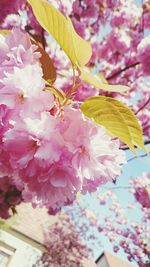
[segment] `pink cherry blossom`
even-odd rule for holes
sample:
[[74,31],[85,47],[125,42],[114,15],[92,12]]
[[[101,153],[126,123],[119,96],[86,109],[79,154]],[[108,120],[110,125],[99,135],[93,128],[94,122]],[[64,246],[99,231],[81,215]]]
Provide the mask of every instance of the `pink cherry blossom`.
[[32,45],[28,35],[19,30],[14,30],[14,32],[3,40],[3,45],[0,50],[2,60],[0,70],[0,93],[1,97],[0,104],[6,105],[10,109],[17,110],[20,116],[23,112],[27,114],[28,112],[31,116],[31,113],[38,113],[39,111],[48,110],[52,108],[53,97],[51,94],[43,92],[45,86],[45,82],[43,78],[42,79],[43,73],[39,61],[40,54],[36,50],[36,46]]
[[[91,86],[84,83],[79,86],[72,98],[72,103],[65,107],[56,101],[56,97],[45,91],[46,82],[43,78],[43,74],[40,62],[40,55],[36,46],[32,45],[28,34],[21,30],[15,28],[9,36],[0,36],[0,168],[0,177],[8,177],[13,180],[13,184],[22,195],[23,200],[31,203],[35,206],[46,206],[50,213],[55,213],[63,206],[73,202],[78,191],[83,193],[95,191],[100,186],[108,181],[115,181],[121,172],[122,166],[125,162],[124,153],[119,148],[120,144],[117,140],[113,140],[106,132],[104,128],[85,118],[79,109],[79,102],[90,96],[102,94],[120,99],[125,103],[132,106],[138,117],[143,127],[146,140],[149,136],[149,123],[148,95],[146,91],[149,86],[142,76],[149,76],[149,37],[145,31],[149,26],[149,0],[138,6],[133,1],[121,0],[109,0],[63,1],[59,4],[54,0],[49,2],[53,4],[66,15],[70,16],[78,34],[91,41],[93,48],[93,54],[89,64],[93,72],[102,72],[111,84],[115,83],[127,85],[132,89],[125,95],[121,96],[116,93],[101,92]],[[4,2],[4,11],[0,21],[2,28],[21,27],[30,34],[38,34],[48,52],[54,59],[57,70],[61,72],[63,67],[70,72],[70,64],[64,60],[58,47],[52,52],[51,40],[37,22],[32,12],[31,7],[23,1]],[[136,190],[134,195],[144,209],[147,209],[149,200],[146,188],[141,187]],[[73,76],[63,79],[60,72],[58,87],[66,92],[70,90]],[[116,223],[124,225],[126,221],[122,215],[121,208],[114,202],[109,210],[118,216]],[[111,232],[106,231],[110,240],[115,240],[115,229],[107,217],[106,225]],[[131,254],[124,241],[121,245],[131,260]],[[129,231],[116,231],[117,234],[128,237]],[[133,239],[137,245],[139,241],[135,237],[138,230],[134,229]],[[141,98],[133,105],[137,91]],[[141,259],[141,255],[135,250],[136,259]],[[148,212],[145,212],[145,222],[149,217]],[[21,9],[24,15],[17,13]],[[113,250],[118,251],[118,245]],[[106,203],[102,199],[100,203]]]
[[[45,205],[46,207],[55,209],[74,200],[75,194],[79,191],[93,190],[86,186],[88,180],[92,185],[92,182],[98,186],[108,181],[116,178],[119,174],[121,170],[121,164],[124,163],[124,153],[118,149],[119,143],[111,140],[105,132],[104,128],[97,126],[91,121],[87,121],[79,111],[71,108],[64,109],[64,117],[59,119],[52,116],[47,112],[41,114],[41,119],[33,118],[35,119],[24,118],[24,122],[19,122],[4,135],[4,148],[9,154],[11,167],[15,170],[19,170],[19,184],[21,179],[26,186],[24,190],[23,195],[25,201],[30,201],[38,205]],[[17,180],[15,180],[17,186]]]
[[148,76],[149,74],[150,76],[150,71],[148,65],[149,67],[150,61],[150,36],[145,37],[139,44],[138,47],[138,56],[141,63],[142,67],[143,74]]
[[[68,109],[66,109],[64,115],[66,122],[66,129],[63,128],[63,134],[68,150],[73,154],[72,163],[73,167],[77,170],[79,176],[86,179],[93,181],[99,184],[104,183],[108,180],[115,179],[120,172],[121,169],[120,166],[121,163],[125,162],[124,153],[119,149],[119,143],[111,140],[106,133],[104,128],[97,125],[92,121],[86,121],[80,111]],[[71,117],[75,117],[74,121]],[[115,157],[112,156],[115,155]],[[115,165],[112,164],[115,163]]]
[[143,9],[143,19],[144,25],[146,29],[150,29],[150,16],[149,7],[150,1],[149,0],[145,0],[144,2]]
[[0,7],[0,11],[1,15],[0,19],[0,23],[2,23],[7,15],[10,14],[17,13],[20,8],[22,5],[24,1],[25,0],[16,0],[12,1],[6,0],[1,0]]
[[140,177],[138,177],[132,181],[131,182],[132,188],[132,192],[134,195],[137,201],[144,207],[148,209],[150,208],[150,195],[149,191],[150,181],[150,175],[146,173],[142,173],[144,174]]
[[45,235],[45,245],[47,249],[47,250],[42,256],[36,263],[33,267],[44,267],[51,266],[55,267],[59,266],[64,267],[68,266],[69,267],[79,267],[86,266],[85,263],[89,261],[89,264],[93,264],[87,266],[95,266],[90,259],[89,252],[86,246],[81,239],[79,233],[75,230],[75,226],[74,224],[69,217],[65,214],[60,214],[58,218],[57,222],[53,224],[54,225],[49,228],[51,229],[44,229]]

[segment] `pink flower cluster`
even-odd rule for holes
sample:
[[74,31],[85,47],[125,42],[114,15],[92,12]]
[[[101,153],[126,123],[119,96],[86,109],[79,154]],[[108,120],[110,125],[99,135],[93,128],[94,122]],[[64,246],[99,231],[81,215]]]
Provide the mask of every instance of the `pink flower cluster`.
[[[150,178],[148,173],[143,173],[141,176],[130,180],[130,194],[131,192],[133,197],[134,203],[127,202],[127,194],[126,190],[128,187],[119,186],[115,186],[106,191],[103,189],[95,193],[94,206],[90,205],[89,199],[85,205],[86,198],[83,201],[83,203],[77,203],[71,207],[69,207],[66,209],[69,215],[77,226],[79,231],[89,248],[94,248],[93,253],[96,247],[99,251],[100,246],[101,247],[105,248],[106,242],[106,238],[111,242],[113,251],[116,253],[119,252],[124,254],[129,261],[136,263],[141,267],[145,266],[149,266],[149,262],[150,254],[149,246],[150,228],[149,224],[150,218],[150,211],[148,203],[150,203],[149,197],[145,195],[142,196],[142,191],[140,197],[140,202],[142,205],[135,206],[137,201],[135,201],[135,192],[140,192],[139,188],[142,189],[147,188],[147,192],[148,190]],[[124,196],[125,201],[121,205],[120,195]],[[140,216],[138,217],[134,216],[139,212]],[[85,206],[89,205],[88,209],[85,209]],[[115,192],[119,190],[123,190],[120,192]],[[132,199],[130,195],[130,201]]]
[[[129,218],[129,207],[131,210],[134,206],[129,205],[127,214],[125,214],[125,210],[121,206],[118,199],[116,194],[110,191],[106,191],[98,196],[100,201],[100,205],[105,205],[105,209],[107,207],[110,214],[109,216],[104,216],[103,221],[104,223],[100,222],[98,228],[99,232],[103,234],[108,237],[109,241],[113,244],[113,248],[116,253],[122,249],[127,256],[128,260],[132,262],[137,262],[138,266],[142,267],[144,263],[146,264],[149,260],[150,255],[148,242],[150,233],[149,221],[150,215],[148,207],[141,210],[141,221],[134,221]],[[139,189],[139,184],[144,184],[141,179],[143,179],[147,182],[144,174],[142,177],[132,180],[131,183],[132,193],[134,192],[134,188],[138,187]]]
[[132,181],[131,182],[132,188],[132,192],[134,195],[136,200],[145,208],[150,209],[150,194],[149,190],[150,184],[150,174],[145,173],[144,172],[142,176],[138,177]]
[[142,70],[144,75],[147,76],[149,76],[150,75],[150,71],[149,67],[150,63],[150,35],[149,35],[142,39],[142,40],[139,44],[137,50],[138,48],[138,55],[140,62],[142,66]]
[[119,149],[119,142],[110,138],[106,133],[105,129],[97,125],[91,120],[87,120],[79,110],[70,105],[65,107],[63,111],[56,107],[54,96],[50,93],[45,92],[45,82],[43,78],[42,69],[39,60],[40,54],[36,51],[37,47],[31,44],[28,35],[23,32],[15,29],[13,33],[5,37],[1,36],[0,59],[1,63],[0,70],[0,138],[0,164],[3,164],[4,173],[0,176],[12,176],[17,188],[22,191],[23,201],[29,201],[36,205],[40,206],[44,205],[48,208],[50,213],[59,210],[63,205],[71,203],[75,198],[78,191],[94,191],[100,185],[114,179],[120,174],[121,168],[121,164],[125,162],[124,152]]
[[143,16],[144,18],[143,19],[144,25],[146,29],[150,29],[150,0],[146,0],[144,1],[143,10]]
[[[83,264],[85,261],[90,260],[88,250],[86,246],[82,241],[78,232],[76,231],[75,226],[67,215],[63,214],[62,214],[58,216],[58,221],[51,226],[50,229],[46,229],[45,234],[45,245],[47,249],[47,250],[42,256],[36,263],[33,267],[46,267],[50,266],[57,267],[59,266],[64,267],[78,267],[87,266]],[[93,262],[93,265],[91,260],[90,262],[91,266],[95,266]]]
[[[98,20],[99,10],[99,5],[96,0],[90,1],[92,0],[87,0],[83,1],[75,0],[72,6],[72,11],[71,15],[74,26],[77,32],[83,37],[87,36],[86,29],[89,27],[92,31],[96,32],[94,31],[98,32],[99,28],[97,24]],[[93,26],[91,29],[91,25]]]
[[21,6],[24,1],[25,0],[15,0],[11,1],[7,0],[1,0],[0,3],[0,24],[4,21],[5,17],[10,14],[17,13]]
[[114,26],[119,28],[120,26],[122,29],[123,25],[125,27],[131,28],[137,26],[137,25],[140,21],[140,20],[142,13],[142,8],[137,5],[136,5],[135,1],[131,1],[123,0],[124,1],[120,1],[114,10],[110,23],[113,28]]

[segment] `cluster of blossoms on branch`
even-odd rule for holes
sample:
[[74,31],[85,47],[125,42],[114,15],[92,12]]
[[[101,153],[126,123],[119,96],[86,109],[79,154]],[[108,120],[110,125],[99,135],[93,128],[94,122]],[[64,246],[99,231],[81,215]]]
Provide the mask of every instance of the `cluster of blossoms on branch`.
[[[72,217],[73,221],[78,225],[78,231],[80,232],[80,236],[85,240],[89,247],[97,246],[99,250],[103,245],[101,241],[102,236],[106,242],[107,238],[111,244],[112,242],[112,248],[115,253],[125,253],[127,259],[132,262],[137,264],[141,267],[149,266],[150,258],[149,244],[150,230],[149,224],[150,218],[150,211],[149,207],[150,203],[150,196],[149,191],[150,181],[150,177],[148,173],[144,173],[140,176],[130,180],[130,185],[128,189],[131,194],[130,199],[133,199],[133,203],[127,202],[125,203],[125,207],[121,204],[117,194],[113,191],[124,189],[122,188],[120,189],[116,187],[113,188],[114,190],[110,190],[96,194],[97,202],[95,199],[95,205],[96,209],[92,208],[85,209],[79,204],[74,205],[73,208],[69,207],[67,209],[68,214]],[[135,219],[133,213],[136,217],[135,207],[135,203],[139,214],[138,218]],[[138,200],[139,205],[136,204]]]
[[[124,253],[129,261],[138,264],[138,266],[143,267],[149,266],[150,255],[149,250],[149,246],[150,226],[149,228],[150,212],[149,208],[150,202],[148,191],[150,183],[150,178],[148,173],[143,173],[142,175],[130,180],[129,192],[132,194],[133,203],[127,202],[126,205],[126,209],[121,205],[117,194],[112,191],[108,190],[102,193],[96,194],[95,195],[99,204],[95,203],[94,207],[83,208],[82,204],[76,201],[73,206],[66,207],[65,211],[68,215],[60,215],[61,220],[61,224],[55,224],[46,235],[45,244],[48,252],[44,254],[36,266],[46,266],[49,264],[63,266],[66,259],[68,266],[72,263],[72,257],[70,257],[70,251],[74,256],[74,249],[80,248],[81,255],[76,260],[76,264],[78,263],[78,259],[81,259],[79,267],[82,262],[82,256],[86,258],[85,253],[88,253],[93,256],[93,250],[90,248],[97,247],[98,253],[104,245],[101,240],[102,237],[109,240],[115,253]],[[77,246],[78,238],[74,239],[74,235],[79,235],[82,240],[87,243],[87,247],[84,247],[84,252],[82,255],[82,246]],[[133,219],[134,209],[135,205],[135,201],[139,201],[139,218]],[[66,226],[71,222],[69,218],[74,222],[73,228],[71,226],[64,228]],[[55,251],[57,246],[57,251],[61,251],[56,257]],[[57,237],[57,242],[55,242],[55,237]],[[70,236],[70,230],[71,229],[72,233]],[[67,243],[63,241],[67,239]],[[113,188],[119,190],[115,187]]]
[[[49,0],[48,2],[52,3],[66,15],[70,16],[71,19],[76,30],[80,35],[88,40],[91,40],[92,48],[92,56],[89,63],[88,63],[91,68],[96,68],[96,72],[102,72],[110,83],[118,83],[127,85],[130,87],[130,91],[125,96],[121,96],[115,93],[105,93],[107,95],[119,98],[126,103],[133,104],[132,99],[139,95],[139,99],[137,103],[133,108],[142,124],[145,136],[150,137],[150,128],[148,123],[150,114],[149,105],[150,101],[149,96],[149,82],[145,81],[145,77],[150,75],[149,67],[150,61],[150,38],[149,34],[150,26],[149,20],[150,16],[150,4],[149,0],[145,0],[139,7],[133,0],[119,0],[115,1],[111,0],[95,0],[93,1],[89,0],[61,1]],[[5,1],[5,5],[0,5],[4,12],[0,22],[2,28],[6,29],[10,27],[16,26],[24,28],[28,31],[42,36],[43,44],[49,43],[47,33],[45,33],[37,22],[29,4],[24,0],[21,1],[15,0],[10,5],[10,1]],[[99,94],[89,84],[82,83],[76,92],[76,100],[82,100],[92,95]],[[60,53],[56,60],[56,48],[53,55],[54,61],[57,62],[57,70],[64,64],[64,58]],[[19,16],[20,11],[26,13],[28,19],[25,20],[24,16]],[[16,22],[14,22],[14,17],[10,18],[15,14],[17,15]],[[61,81],[61,86],[65,89],[66,87]],[[67,68],[71,68],[69,63]],[[100,94],[104,93],[100,90]],[[59,50],[57,46],[57,51]]]
[[150,191],[149,193],[150,187],[150,174],[146,173],[142,173],[144,174],[139,177],[138,177],[133,180],[131,180],[131,191],[134,195],[135,199],[140,203],[143,208],[149,209],[150,207]]
[[[141,207],[140,211],[141,215],[140,216],[141,218],[136,221],[129,218],[125,213],[125,210],[121,206],[117,197],[115,193],[107,190],[104,194],[99,195],[100,205],[104,205],[108,207],[108,212],[112,215],[103,217],[104,223],[99,223],[98,229],[101,234],[106,236],[113,245],[114,252],[116,253],[121,249],[127,256],[128,260],[132,262],[137,262],[138,266],[142,266],[147,263],[149,263],[150,256],[149,249],[149,242],[150,230],[149,225],[150,213],[148,207],[146,208]],[[146,190],[146,188],[143,184],[143,187],[137,188],[135,195],[141,193],[141,189]],[[147,200],[145,196],[145,203],[150,204],[149,196],[147,194]],[[140,183],[141,176],[135,179],[135,183]],[[133,209],[135,205],[129,205],[128,210]],[[132,187],[134,191],[134,187],[132,183]],[[134,180],[131,181],[134,183]],[[142,204],[143,206],[143,201]]]
[[[149,123],[150,109],[149,86],[149,81],[144,78],[150,76],[150,71],[149,67],[150,63],[150,1],[146,0],[139,6],[133,1],[124,0],[112,1],[94,0],[96,1],[83,1],[76,0],[73,4],[70,16],[73,20],[74,25],[78,33],[86,38],[91,40],[92,44],[93,52],[89,65],[92,68],[96,69],[97,72],[102,72],[110,83],[115,84],[119,83],[130,86],[130,91],[125,96],[121,96],[115,93],[105,92],[100,91],[100,94],[116,97],[132,106],[141,123],[146,138],[150,138],[150,130]],[[90,96],[91,89],[89,85],[87,90],[87,84],[82,84],[78,91],[78,95],[82,95],[86,91],[85,97]],[[139,96],[139,100],[135,100],[136,104],[131,101],[136,98],[137,93]],[[91,92],[95,95],[95,90]]]
[[[34,40],[39,40],[52,58],[58,71],[58,87],[68,94],[71,89],[72,79],[68,76],[63,80],[61,71],[64,63],[68,74],[70,70],[70,62],[64,60],[64,55],[57,45],[52,53],[51,40],[46,32],[38,23],[29,4],[34,1],[17,0],[13,1],[2,0],[0,4],[0,23],[1,29],[13,29],[12,33],[6,36],[0,35],[0,217],[7,219],[15,210],[15,206],[22,201],[30,202],[35,206],[45,206],[50,214],[54,214],[64,206],[73,203],[78,193],[94,192],[100,186],[108,181],[114,181],[121,171],[121,166],[125,161],[124,153],[119,148],[120,144],[118,140],[110,138],[104,127],[97,124],[91,119],[87,119],[79,108],[79,104],[90,96],[103,95],[119,99],[131,106],[138,117],[143,128],[145,139],[149,143],[150,132],[149,121],[150,112],[149,81],[144,79],[150,75],[150,1],[146,0],[142,2],[141,6],[137,6],[133,0],[89,0],[61,1],[49,0],[48,2],[53,4],[65,15],[70,17],[76,30],[80,36],[92,42],[92,56],[87,65],[91,71],[103,74],[111,84],[123,84],[131,88],[124,96],[113,92],[103,92],[101,87],[97,89],[81,80],[73,94],[69,104],[61,106],[55,94],[48,92],[41,61],[42,54]],[[103,225],[96,222],[96,217],[92,217],[92,225],[97,227],[100,232],[105,234],[114,245],[115,252],[121,249],[126,253],[130,261],[135,261],[141,266],[150,257],[147,245],[147,241],[150,231],[147,225],[150,215],[148,210],[150,206],[148,185],[150,177],[146,174],[139,178],[135,179],[131,185],[135,199],[140,203],[142,216],[141,222],[131,222],[125,217],[114,193],[108,192],[99,196],[100,204],[105,204],[109,198],[112,202],[109,211],[113,216],[105,217]],[[58,224],[53,227],[50,233],[57,237],[59,233],[67,252],[76,253],[80,256],[73,259],[63,254],[62,243],[56,247],[56,243],[47,241],[48,254],[44,255],[42,261],[38,263],[48,265],[52,262],[54,266],[80,266],[79,258],[86,257],[85,247],[81,245],[76,234],[72,235]],[[68,228],[73,229],[68,219],[63,217],[64,224]],[[90,212],[83,211],[83,215],[90,217]],[[36,38],[31,40],[31,35]],[[82,233],[87,229],[82,228]]]
[[36,263],[33,267],[49,267],[47,266],[57,267],[61,266],[62,267],[66,267],[66,266],[70,267],[97,266],[93,264],[89,256],[89,252],[86,246],[82,242],[79,234],[76,230],[74,224],[67,215],[63,214],[62,214],[58,216],[58,221],[51,226],[50,229],[45,230],[45,243],[46,251],[42,256]]
[[[124,153],[119,147],[119,142],[111,139],[103,127],[97,125],[91,120],[86,119],[79,109],[72,104],[60,110],[52,93],[45,92],[45,83],[39,59],[40,55],[36,46],[31,44],[30,40],[27,34],[19,30],[14,30],[13,33],[5,37],[1,36],[1,44],[0,53],[1,57],[0,78],[0,114],[1,122],[0,134],[1,138],[0,149],[0,161],[3,166],[5,172],[1,171],[1,177],[7,176],[12,178],[16,186],[22,193],[23,200],[40,206],[44,205],[48,208],[50,213],[55,212],[65,205],[73,202],[78,191],[84,192],[96,190],[97,187],[109,180],[111,181],[119,175],[121,170],[121,164],[125,162]],[[7,159],[6,164],[4,161],[4,154]]]

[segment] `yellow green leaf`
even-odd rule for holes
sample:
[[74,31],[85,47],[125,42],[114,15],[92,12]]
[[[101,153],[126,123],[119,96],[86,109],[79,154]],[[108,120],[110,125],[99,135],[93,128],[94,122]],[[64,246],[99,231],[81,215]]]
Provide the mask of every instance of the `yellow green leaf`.
[[78,201],[79,201],[81,197],[81,192],[78,191],[76,195],[77,202]]
[[11,30],[0,29],[0,34],[5,35],[7,35],[11,33]]
[[83,68],[80,68],[80,75],[83,81],[88,83],[99,89],[106,90],[104,91],[118,92],[122,93],[128,90],[129,90],[129,88],[128,86],[118,85],[112,85],[108,84],[106,79],[104,78],[102,74],[95,74],[91,73],[89,69],[85,67],[81,67]]
[[61,47],[65,52],[73,64],[78,66],[82,66],[86,64],[89,60],[91,56],[92,52],[91,46],[90,43],[82,39],[75,31],[73,27],[72,23],[70,19],[63,16],[61,12],[58,10],[52,5],[46,1],[44,0],[28,0],[38,21],[42,27],[54,37]]
[[[13,221],[12,217],[11,219],[8,220],[10,221],[6,220],[8,221],[1,219],[0,220],[0,230],[7,230],[13,225],[11,224]],[[11,223],[11,221],[12,221],[12,222]]]
[[92,97],[88,99],[83,103],[82,103],[80,107],[83,113],[89,118],[93,118],[95,121],[97,123],[104,126],[110,133],[117,137],[126,144],[128,145],[131,150],[135,153],[136,153],[135,146],[136,146],[146,151],[146,149],[143,142],[142,135],[142,129],[137,119],[131,110],[122,103],[114,98],[102,96],[98,96],[96,97]]

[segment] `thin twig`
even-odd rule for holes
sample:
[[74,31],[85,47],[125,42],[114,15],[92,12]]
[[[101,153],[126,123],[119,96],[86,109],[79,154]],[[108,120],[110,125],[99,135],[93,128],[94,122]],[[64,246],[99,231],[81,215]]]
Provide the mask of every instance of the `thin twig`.
[[150,125],[147,125],[144,129],[143,127],[143,132],[144,132],[150,128]]
[[130,189],[132,187],[130,186],[117,186],[111,187],[103,186],[101,187],[109,190],[123,189]]
[[150,101],[150,96],[145,103],[144,104],[144,105],[139,108],[135,113],[135,115],[136,115],[147,106]]
[[44,34],[44,29],[42,27],[41,31],[41,35],[43,48],[45,51],[46,43],[46,42]]
[[135,156],[127,160],[127,162],[130,162],[134,160],[135,159],[143,158],[147,156],[147,154],[142,154],[144,155],[137,156],[139,157]]
[[[127,146],[121,146],[120,148],[123,150],[128,150],[131,149]],[[144,142],[144,145],[146,145],[150,144],[150,140],[148,140]]]
[[135,62],[137,63],[134,63],[125,67],[121,69],[115,73],[105,78],[108,80],[110,80],[114,78],[123,72],[127,70],[140,64],[140,62]]

